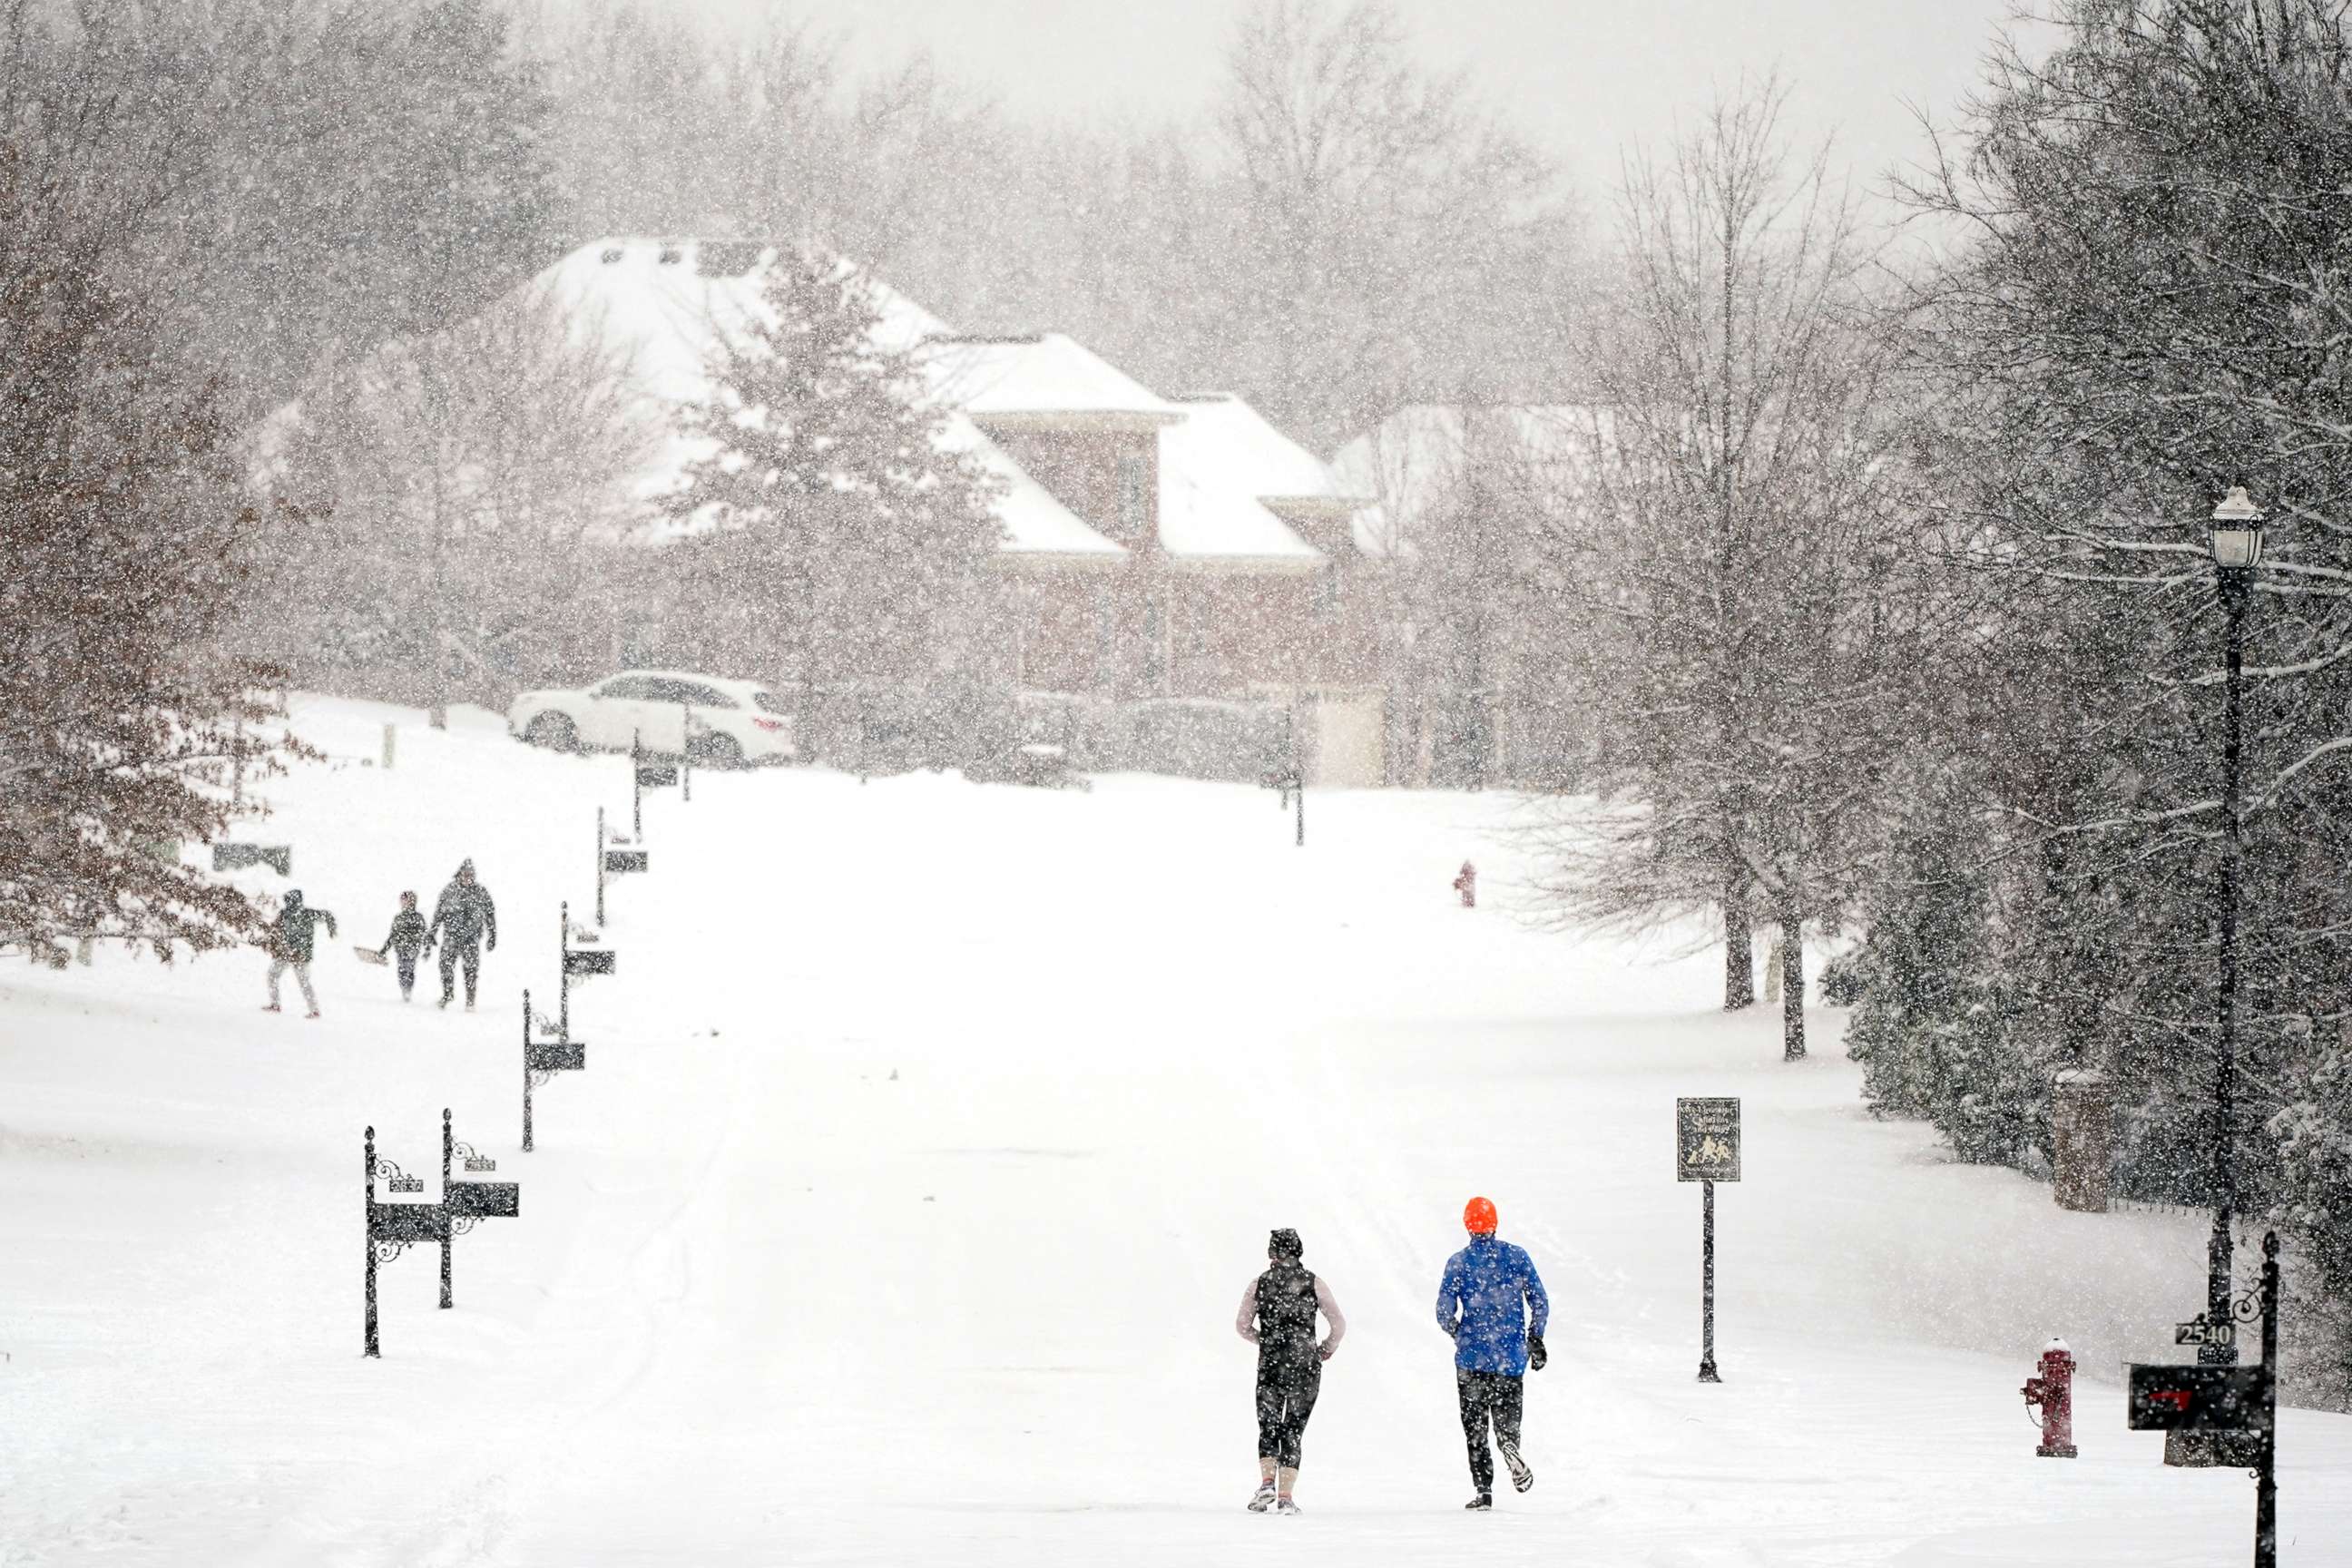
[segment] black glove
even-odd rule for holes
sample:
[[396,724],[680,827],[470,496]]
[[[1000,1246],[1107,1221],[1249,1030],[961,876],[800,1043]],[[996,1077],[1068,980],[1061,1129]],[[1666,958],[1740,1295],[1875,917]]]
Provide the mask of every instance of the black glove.
[[1528,1337],[1529,1352],[1528,1363],[1530,1370],[1537,1371],[1543,1370],[1547,1363],[1548,1358],[1542,1337],[1531,1332]]
[[495,952],[496,945],[496,935],[492,934],[488,937],[487,943],[487,951]]

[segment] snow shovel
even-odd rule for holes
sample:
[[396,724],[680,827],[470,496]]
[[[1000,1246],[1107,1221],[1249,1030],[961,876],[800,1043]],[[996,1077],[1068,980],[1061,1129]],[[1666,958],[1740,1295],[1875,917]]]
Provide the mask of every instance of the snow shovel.
[[384,966],[387,963],[386,957],[383,952],[360,945],[354,947],[353,951],[361,961],[371,965]]

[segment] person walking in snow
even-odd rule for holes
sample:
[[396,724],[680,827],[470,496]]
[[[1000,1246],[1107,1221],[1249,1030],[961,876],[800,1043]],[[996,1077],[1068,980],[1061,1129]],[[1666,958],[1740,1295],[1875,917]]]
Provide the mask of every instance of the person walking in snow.
[[439,971],[443,987],[439,1006],[446,1008],[454,997],[456,969],[463,960],[467,1009],[475,1007],[482,942],[486,935],[488,951],[496,951],[496,922],[494,902],[478,880],[472,860],[467,858],[439,897],[427,940],[441,942]]
[[321,1016],[310,973],[314,954],[315,926],[323,921],[331,938],[337,931],[336,921],[331,912],[306,905],[300,889],[289,889],[278,916],[268,929],[271,963],[268,976],[268,998],[265,1012],[280,1012],[280,977],[291,967],[308,1007],[307,1017],[316,1019]]
[[429,951],[431,944],[430,930],[417,909],[417,896],[413,890],[400,893],[400,907],[384,944],[378,951],[379,958],[389,952],[396,956],[399,985],[403,1002],[410,1001],[415,981],[415,968],[420,952]]
[[1524,1373],[1543,1368],[1547,1360],[1542,1336],[1548,1322],[1549,1300],[1531,1258],[1524,1249],[1497,1238],[1497,1213],[1492,1202],[1482,1196],[1470,1199],[1463,1214],[1469,1244],[1447,1260],[1436,1302],[1437,1324],[1454,1340],[1457,1394],[1475,1494],[1466,1508],[1484,1510],[1492,1507],[1493,1463],[1486,1442],[1489,1424],[1516,1489],[1523,1493],[1532,1487],[1535,1476],[1520,1455]]
[[[1258,1420],[1260,1485],[1247,1506],[1252,1512],[1298,1513],[1293,1493],[1300,1463],[1302,1435],[1318,1394],[1321,1363],[1332,1356],[1345,1334],[1345,1321],[1327,1284],[1302,1265],[1303,1245],[1296,1230],[1273,1230],[1268,1242],[1269,1267],[1244,1290],[1235,1325],[1240,1336],[1259,1348],[1255,1404]],[[1315,1332],[1318,1310],[1328,1323],[1328,1336],[1318,1344]]]

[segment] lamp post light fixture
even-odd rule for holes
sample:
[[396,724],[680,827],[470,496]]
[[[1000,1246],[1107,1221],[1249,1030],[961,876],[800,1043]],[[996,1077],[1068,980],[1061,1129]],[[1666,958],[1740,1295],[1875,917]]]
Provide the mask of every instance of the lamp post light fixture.
[[[2217,890],[2219,969],[2210,1181],[2213,1215],[2209,1250],[2207,1321],[2217,1325],[2231,1321],[2233,1257],[2232,1224],[2237,1205],[2236,1018],[2239,970],[2238,921],[2242,869],[2242,668],[2247,617],[2254,573],[2262,556],[2265,515],[2241,487],[2233,487],[2212,512],[2210,545],[2226,622],[2222,776],[2224,843]],[[2237,1466],[2249,1462],[2232,1443],[2238,1433],[2168,1433],[2168,1463]],[[2200,1363],[2231,1366],[2238,1360],[2232,1336],[2218,1335],[2198,1347]]]

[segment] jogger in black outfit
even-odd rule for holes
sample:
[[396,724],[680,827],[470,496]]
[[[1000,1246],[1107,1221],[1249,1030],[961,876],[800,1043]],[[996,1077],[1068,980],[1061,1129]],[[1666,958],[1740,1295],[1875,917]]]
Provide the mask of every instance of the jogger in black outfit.
[[[1345,1321],[1327,1285],[1300,1264],[1304,1246],[1295,1230],[1282,1229],[1271,1233],[1268,1247],[1269,1268],[1245,1289],[1236,1321],[1237,1332],[1260,1349],[1255,1400],[1259,1426],[1260,1486],[1248,1505],[1251,1511],[1298,1512],[1292,1496],[1300,1463],[1303,1433],[1319,1392],[1320,1365],[1335,1352],[1345,1332]],[[1329,1325],[1329,1336],[1318,1344],[1315,1333],[1318,1310]]]

